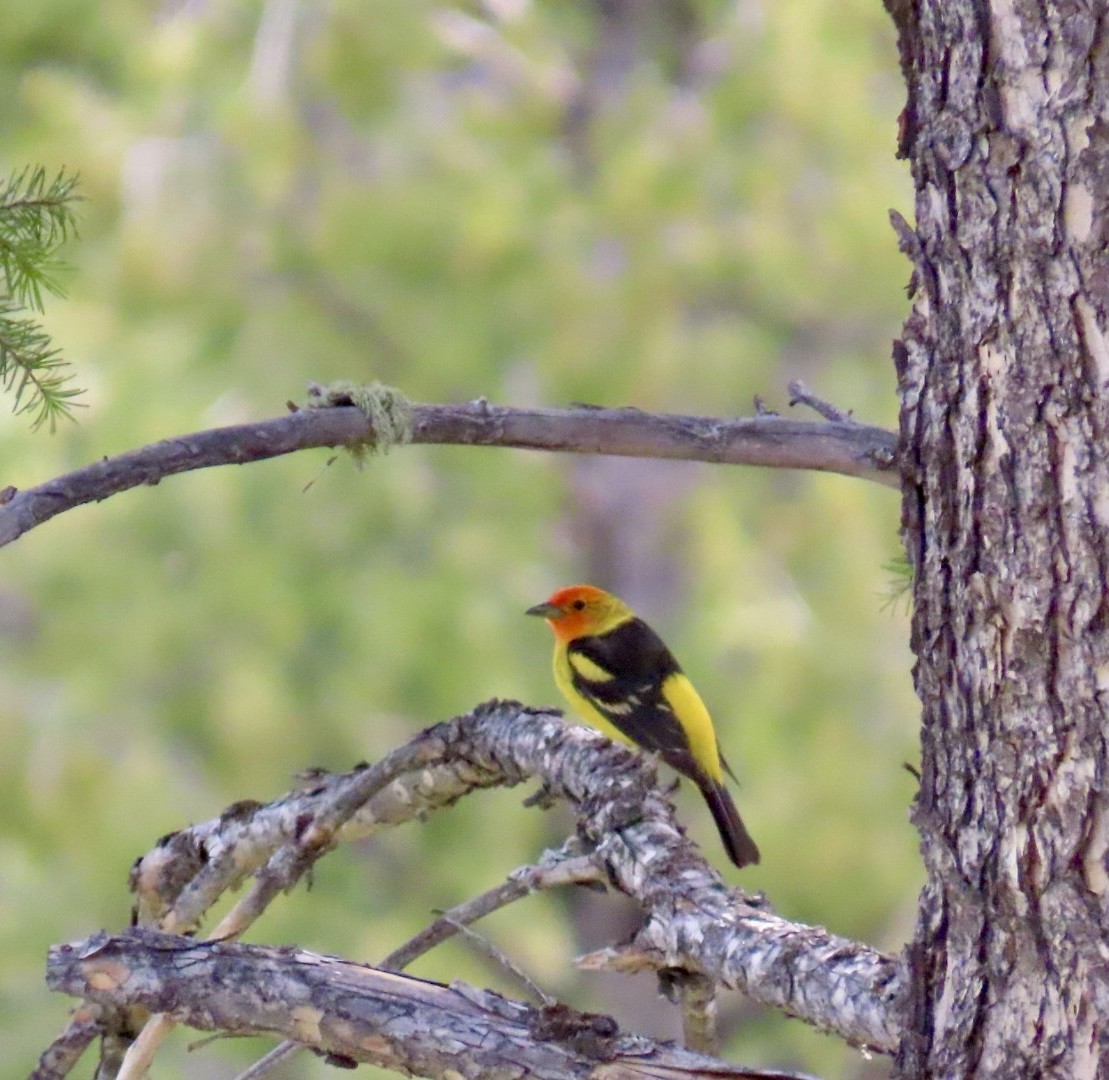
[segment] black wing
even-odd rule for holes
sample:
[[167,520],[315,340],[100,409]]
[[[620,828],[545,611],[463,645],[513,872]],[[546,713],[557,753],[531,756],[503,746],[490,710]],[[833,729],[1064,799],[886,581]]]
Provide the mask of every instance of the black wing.
[[[759,852],[724,785],[710,778],[693,758],[686,735],[660,690],[666,677],[682,670],[658,634],[636,617],[608,633],[571,642],[567,648],[572,685],[632,742],[650,752],[658,753],[667,764],[695,782],[706,800],[730,860],[739,868],[759,861]],[[732,772],[722,759],[725,770]]]
[[[682,669],[660,637],[642,620],[634,618],[605,634],[576,640],[568,645],[572,684],[622,733],[635,744],[650,752],[656,752],[675,769],[695,779],[701,772],[693,761],[685,733],[661,692],[664,678]],[[591,664],[601,669],[610,677],[591,677]],[[574,656],[583,657],[586,663],[575,664]]]

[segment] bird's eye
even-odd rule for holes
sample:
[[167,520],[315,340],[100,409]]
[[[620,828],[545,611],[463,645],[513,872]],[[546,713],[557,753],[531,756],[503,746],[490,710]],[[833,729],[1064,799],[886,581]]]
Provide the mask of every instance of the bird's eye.
[[571,606],[574,610],[579,611],[583,610],[586,605],[584,600],[579,598],[574,601]]

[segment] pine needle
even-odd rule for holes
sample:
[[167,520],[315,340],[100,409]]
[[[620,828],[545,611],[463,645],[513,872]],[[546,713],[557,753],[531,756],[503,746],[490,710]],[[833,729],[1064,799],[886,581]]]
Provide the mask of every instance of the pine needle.
[[77,176],[61,171],[49,182],[44,168],[18,171],[0,184],[0,385],[12,399],[13,412],[30,414],[34,430],[47,423],[53,432],[60,417],[70,418],[82,390],[71,385],[72,377],[68,364],[38,321],[27,313],[42,314],[44,294],[65,296],[60,278],[69,267],[57,256],[60,246],[76,232]]

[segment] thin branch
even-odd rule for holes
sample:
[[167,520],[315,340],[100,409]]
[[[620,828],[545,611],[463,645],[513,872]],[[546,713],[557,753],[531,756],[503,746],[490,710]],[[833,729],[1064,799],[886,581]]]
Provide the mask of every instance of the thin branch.
[[516,963],[500,948],[466,924],[452,920],[448,914],[444,918],[453,923],[458,933],[484,956],[491,960],[494,965],[519,983],[535,1001],[544,1006],[551,1007],[557,1004],[556,999],[547,993]]
[[687,1049],[716,1057],[719,1053],[719,1039],[717,1027],[717,999],[715,982],[704,975],[671,969],[659,974],[666,996],[679,1005],[682,1019],[683,1038],[682,1043]]
[[127,1049],[117,1074],[117,1080],[142,1080],[147,1076],[155,1055],[164,1040],[175,1028],[177,1021],[165,1012],[158,1012],[149,1018]]
[[[383,970],[400,972],[414,961],[474,922],[535,891],[573,884],[590,884],[603,880],[600,869],[593,857],[567,854],[581,846],[571,839],[558,852],[547,852],[539,864],[521,868],[515,871],[502,883],[444,913],[426,928],[390,954],[377,966]],[[293,1041],[284,1041],[238,1076],[235,1080],[255,1080],[301,1049],[301,1044]]]
[[490,992],[458,984],[448,986],[378,970],[298,949],[206,943],[136,929],[113,937],[102,933],[86,941],[51,947],[46,965],[50,987],[118,1009],[138,1005],[157,1013],[169,1013],[198,1030],[246,1034],[275,1033],[301,1041],[339,1065],[367,1062],[402,1073],[436,1078],[463,1075],[497,1080],[527,1075],[557,1080],[604,1075],[638,1078],[715,1076],[764,1080],[800,1080],[798,1074],[733,1066],[641,1037],[621,1034],[613,1018],[578,1012],[565,1006],[534,1008]]
[[586,884],[601,881],[602,876],[593,856],[579,856],[575,858],[557,858],[513,872],[506,880],[486,892],[451,909],[385,958],[380,966],[387,970],[401,971],[415,960],[455,934],[459,925],[469,925],[497,910],[536,891],[572,884]]
[[305,1048],[302,1043],[287,1038],[250,1065],[246,1070],[236,1076],[233,1080],[257,1080]]
[[103,1011],[97,1006],[84,1003],[75,1012],[66,1027],[40,1057],[28,1080],[63,1080],[69,1074],[92,1041],[103,1032],[102,1015]]
[[851,413],[843,411],[836,406],[812,393],[802,380],[794,380],[789,383],[790,406],[804,405],[812,409],[829,422],[849,424],[854,422]]
[[[673,459],[822,471],[867,479],[898,488],[897,436],[883,429],[855,423],[798,422],[767,415],[736,419],[653,414],[633,409],[514,409],[479,401],[454,405],[412,405],[412,443],[509,447],[558,452]],[[0,508],[0,547],[60,513],[141,485],[154,485],[168,476],[213,466],[249,463],[312,448],[373,444],[375,435],[372,423],[359,408],[347,407],[305,409],[274,419],[195,433],[158,442],[93,464],[17,493]]]

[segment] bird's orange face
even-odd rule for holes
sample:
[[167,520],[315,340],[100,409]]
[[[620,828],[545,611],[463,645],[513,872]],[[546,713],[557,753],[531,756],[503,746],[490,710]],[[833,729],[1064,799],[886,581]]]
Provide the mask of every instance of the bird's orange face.
[[590,585],[575,585],[558,590],[545,602],[528,609],[527,614],[540,616],[546,619],[556,637],[560,640],[568,642],[580,637],[601,632],[623,617],[628,610],[622,602],[607,592]]

